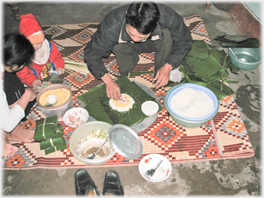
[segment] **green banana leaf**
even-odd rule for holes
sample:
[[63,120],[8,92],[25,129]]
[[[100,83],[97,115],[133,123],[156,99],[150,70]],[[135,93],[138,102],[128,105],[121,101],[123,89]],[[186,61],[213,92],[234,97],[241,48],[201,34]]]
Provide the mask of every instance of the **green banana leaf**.
[[207,59],[209,51],[208,53],[208,50],[207,43],[202,41],[197,40],[193,40],[192,47],[192,48],[188,54],[186,55],[189,57],[195,57],[201,59]]

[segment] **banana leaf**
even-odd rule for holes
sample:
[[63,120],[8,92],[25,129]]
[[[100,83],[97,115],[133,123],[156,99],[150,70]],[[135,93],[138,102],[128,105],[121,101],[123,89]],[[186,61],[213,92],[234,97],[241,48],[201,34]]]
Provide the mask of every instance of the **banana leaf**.
[[83,94],[77,97],[79,99],[87,106],[83,107],[88,111],[91,116],[97,120],[104,121],[112,125],[114,124],[107,114],[106,113],[103,107],[102,107],[98,98],[102,95],[105,95],[106,93],[105,84],[104,86],[103,84],[92,88],[90,88],[90,91]]
[[45,155],[47,155],[56,151],[58,151],[62,150],[67,149],[67,145],[65,144],[61,145],[51,147],[44,149]]
[[[82,95],[77,97],[87,106],[83,107],[88,111],[91,116],[97,120],[103,121],[108,123],[112,125],[115,124],[123,124],[129,126],[131,126],[148,117],[141,111],[141,107],[142,103],[148,100],[156,101],[155,99],[139,87],[135,82],[131,82],[127,77],[123,77],[115,81],[120,87],[121,93],[125,93],[129,95],[133,98],[135,102],[132,109],[127,112],[120,112],[113,110],[109,105],[109,99],[106,94],[105,85],[103,84],[97,87],[91,91],[87,92]],[[159,111],[163,110],[161,106],[158,102],[159,107]]]
[[[224,76],[222,78],[224,78],[228,76],[228,73],[226,73],[222,65],[219,64],[215,59],[215,58],[210,55],[207,59],[204,59],[202,60],[198,58],[188,57],[190,58],[186,59],[187,63],[194,74],[197,78],[202,78],[202,79],[210,81],[210,78],[218,72],[220,71]],[[219,77],[221,80],[221,76]]]
[[246,36],[232,35],[226,35],[222,36],[217,36],[217,38],[213,39],[219,41],[221,46],[223,47],[230,48],[228,47],[245,48],[256,48],[260,47],[260,43],[258,39]]
[[192,48],[188,54],[186,55],[189,57],[195,57],[201,59],[207,59],[209,51],[208,53],[208,50],[207,43],[206,43],[202,41],[197,40],[193,40],[192,47]]

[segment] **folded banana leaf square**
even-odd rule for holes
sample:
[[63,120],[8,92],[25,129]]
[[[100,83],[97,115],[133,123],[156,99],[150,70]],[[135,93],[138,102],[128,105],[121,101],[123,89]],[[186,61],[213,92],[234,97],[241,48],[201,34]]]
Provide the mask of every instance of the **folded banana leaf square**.
[[41,141],[40,144],[40,150],[42,150],[50,147],[62,145],[66,144],[65,140],[63,136],[59,137],[50,138],[46,140]]
[[36,121],[36,127],[34,136],[34,140],[37,141],[45,140],[55,136],[56,134],[57,126],[58,122],[58,118],[56,114],[55,116],[49,117],[42,119]]
[[40,141],[40,150],[41,150],[51,147],[55,146],[62,145],[66,144],[65,140],[63,136],[62,125],[60,124],[58,124],[56,133],[55,137],[49,138],[50,139]]
[[[109,104],[109,99],[106,94],[106,89],[104,84],[96,87],[89,92],[87,92],[82,95],[78,97],[86,106],[84,107],[94,119],[106,122],[112,125],[115,124],[123,124],[129,126],[131,126],[148,117],[143,113],[141,109],[141,105],[146,101],[157,101],[142,89],[134,82],[130,80],[126,77],[123,77],[115,81],[119,86],[122,93],[128,94],[135,102],[132,109],[126,112],[119,112],[111,108]],[[159,113],[162,109],[161,105],[157,102],[159,106]]]
[[46,155],[52,153],[56,151],[58,151],[62,150],[67,149],[67,145],[65,143],[64,145],[60,145],[47,148],[44,150],[45,154]]

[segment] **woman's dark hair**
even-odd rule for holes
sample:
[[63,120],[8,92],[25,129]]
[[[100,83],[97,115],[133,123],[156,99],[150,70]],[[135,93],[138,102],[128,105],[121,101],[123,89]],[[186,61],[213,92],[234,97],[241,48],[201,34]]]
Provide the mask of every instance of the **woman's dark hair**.
[[34,48],[30,42],[24,35],[17,33],[10,33],[6,35],[5,34],[4,41],[4,65],[10,67],[12,71],[12,66],[16,64],[19,68],[23,65],[29,65],[31,62],[34,56],[35,51]]
[[160,16],[159,10],[156,4],[155,3],[147,2],[143,3],[137,2],[133,2],[130,6],[127,12],[126,19],[126,24],[128,24],[137,29],[138,32],[144,35],[146,35],[154,31],[156,27],[159,20],[159,16]]

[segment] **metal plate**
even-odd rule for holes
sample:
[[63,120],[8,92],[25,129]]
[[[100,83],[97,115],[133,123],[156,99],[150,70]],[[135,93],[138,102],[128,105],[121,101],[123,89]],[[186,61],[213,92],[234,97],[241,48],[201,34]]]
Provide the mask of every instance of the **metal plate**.
[[135,159],[141,156],[141,155],[143,151],[143,146],[141,141],[139,137],[135,131],[129,127],[125,125],[119,124],[115,124],[109,129],[108,136],[111,144],[116,152],[127,159]]
[[[141,121],[137,123],[130,127],[137,133],[138,133],[146,129],[153,124],[156,119],[157,119],[158,115],[158,113],[157,113],[153,115],[149,117],[148,117]],[[156,95],[150,88],[143,84],[139,82],[135,81],[134,81],[139,87],[151,96],[159,103]],[[95,119],[91,116],[89,116],[88,122],[91,121],[95,121]]]

